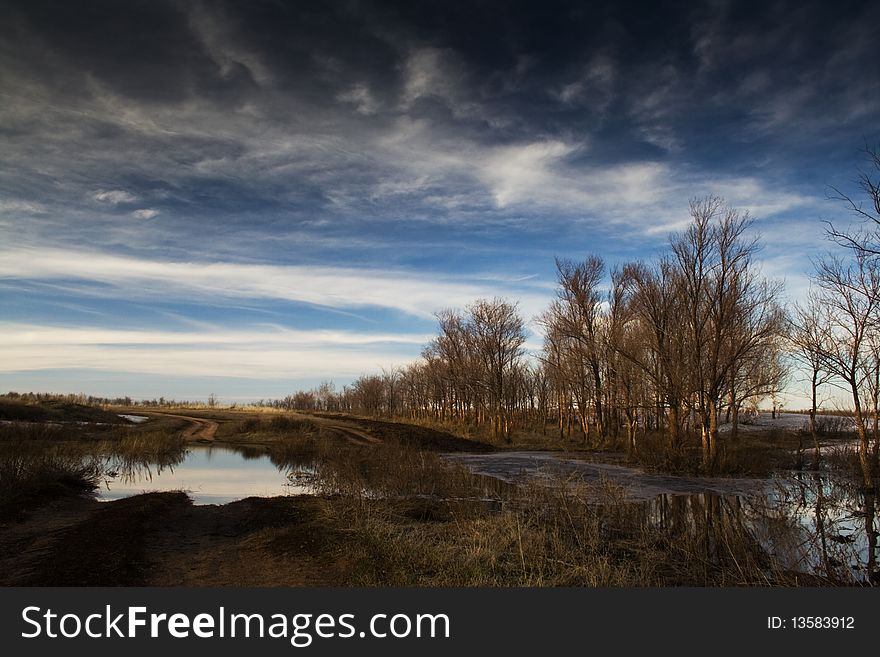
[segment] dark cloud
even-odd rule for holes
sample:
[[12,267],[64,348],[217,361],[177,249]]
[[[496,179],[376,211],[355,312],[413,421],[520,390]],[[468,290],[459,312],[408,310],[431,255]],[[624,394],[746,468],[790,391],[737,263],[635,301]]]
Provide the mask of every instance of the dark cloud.
[[[873,72],[880,53],[874,32],[880,20],[877,3],[715,2],[332,2],[22,2],[6,2],[0,10],[0,175],[8,209],[32,234],[125,238],[132,229],[112,223],[137,211],[169,234],[213,225],[299,229],[327,222],[361,231],[378,221],[458,222],[469,229],[534,216],[590,219],[596,224],[612,224],[654,208],[662,224],[670,211],[663,193],[685,194],[711,177],[751,198],[782,185],[791,199],[830,175],[827,168],[849,160],[864,138],[874,139],[880,115],[880,82]],[[95,191],[119,189],[139,199],[135,207],[96,203]],[[634,198],[630,209],[616,205]]]

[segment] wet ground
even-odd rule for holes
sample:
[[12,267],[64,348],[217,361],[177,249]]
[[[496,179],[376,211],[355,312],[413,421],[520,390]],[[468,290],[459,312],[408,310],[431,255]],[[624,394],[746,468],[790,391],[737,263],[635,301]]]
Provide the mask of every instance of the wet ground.
[[481,454],[451,454],[446,456],[450,461],[461,464],[476,474],[494,477],[510,483],[523,483],[532,480],[548,484],[580,484],[588,487],[614,485],[624,499],[635,501],[649,500],[663,494],[680,495],[707,494],[739,496],[743,497],[764,494],[770,490],[773,482],[763,479],[690,477],[646,472],[636,468],[604,463],[592,462],[577,458],[561,456],[559,452],[542,452],[524,451]]

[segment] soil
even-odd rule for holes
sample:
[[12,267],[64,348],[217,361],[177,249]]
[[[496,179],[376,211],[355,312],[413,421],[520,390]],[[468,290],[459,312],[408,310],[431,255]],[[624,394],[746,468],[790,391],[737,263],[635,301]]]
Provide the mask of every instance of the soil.
[[338,536],[321,524],[321,507],[328,501],[308,496],[246,499],[220,506],[194,506],[184,492],[144,494],[104,504],[82,496],[66,496],[37,507],[14,523],[0,524],[0,586],[332,586],[343,582]]

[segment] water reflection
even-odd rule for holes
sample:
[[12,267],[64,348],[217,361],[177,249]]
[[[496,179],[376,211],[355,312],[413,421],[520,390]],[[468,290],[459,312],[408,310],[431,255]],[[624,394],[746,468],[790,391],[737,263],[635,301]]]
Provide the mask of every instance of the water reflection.
[[836,582],[851,579],[868,583],[878,583],[876,563],[877,547],[876,497],[873,492],[865,490],[855,482],[844,477],[826,473],[797,473],[792,480],[779,485],[778,490],[768,501],[770,508],[781,516],[787,516],[797,523],[802,539],[799,550],[794,553],[806,568]]
[[722,562],[740,569],[746,582],[751,573],[763,573],[769,583],[772,574],[806,574],[816,579],[802,583],[880,584],[877,563],[878,524],[875,493],[864,491],[859,482],[832,471],[790,473],[778,478],[758,480],[688,477],[643,472],[633,468],[561,458],[551,453],[507,453],[447,457],[464,465],[473,472],[507,481],[564,487],[602,507],[610,521],[624,527],[646,527],[679,541],[696,542],[694,553],[704,555],[704,562],[693,567],[710,569]]
[[275,463],[265,451],[253,448],[240,449],[215,445],[193,445],[177,457],[171,457],[159,464],[117,457],[108,457],[105,463],[105,480],[97,495],[99,499],[109,501],[146,492],[183,490],[189,493],[195,504],[222,504],[252,496],[272,496],[314,493],[314,469],[307,464],[284,462]]
[[830,475],[800,474],[789,480],[780,480],[771,494],[746,497],[706,493],[686,495],[665,493],[650,501],[637,503],[641,507],[646,525],[680,537],[685,535],[702,544],[697,552],[705,555],[705,564],[708,568],[725,560],[739,563],[744,572],[763,572],[770,582],[772,573],[803,573],[816,577],[818,581],[839,584],[878,584],[876,499],[874,494],[864,492],[854,483]]

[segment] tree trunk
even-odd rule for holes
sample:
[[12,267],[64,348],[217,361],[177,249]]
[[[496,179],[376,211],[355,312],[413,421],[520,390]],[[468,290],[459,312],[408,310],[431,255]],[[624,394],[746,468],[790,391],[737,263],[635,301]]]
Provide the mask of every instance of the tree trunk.
[[708,400],[707,406],[707,410],[701,419],[701,435],[703,451],[703,469],[705,473],[710,474],[714,472],[717,461],[718,421],[718,405],[715,400]]
[[731,413],[731,423],[730,440],[735,442],[738,438],[738,432],[739,404],[734,401],[730,407]]
[[814,448],[813,463],[814,469],[818,467],[820,459],[821,450],[818,436],[816,428],[817,398],[817,379],[818,373],[814,369],[811,382],[811,407],[809,417],[809,429]]
[[678,450],[680,443],[679,427],[680,429],[679,409],[677,403],[670,403],[668,414],[668,428],[670,444],[671,449],[674,451]]
[[868,435],[861,406],[858,387],[855,383],[851,383],[851,388],[853,396],[857,434],[859,439],[859,457],[865,486],[868,490],[874,487],[874,478],[873,473],[872,460],[869,455]]
[[717,465],[718,455],[718,403],[713,400],[710,407],[709,442],[710,472],[714,472]]

